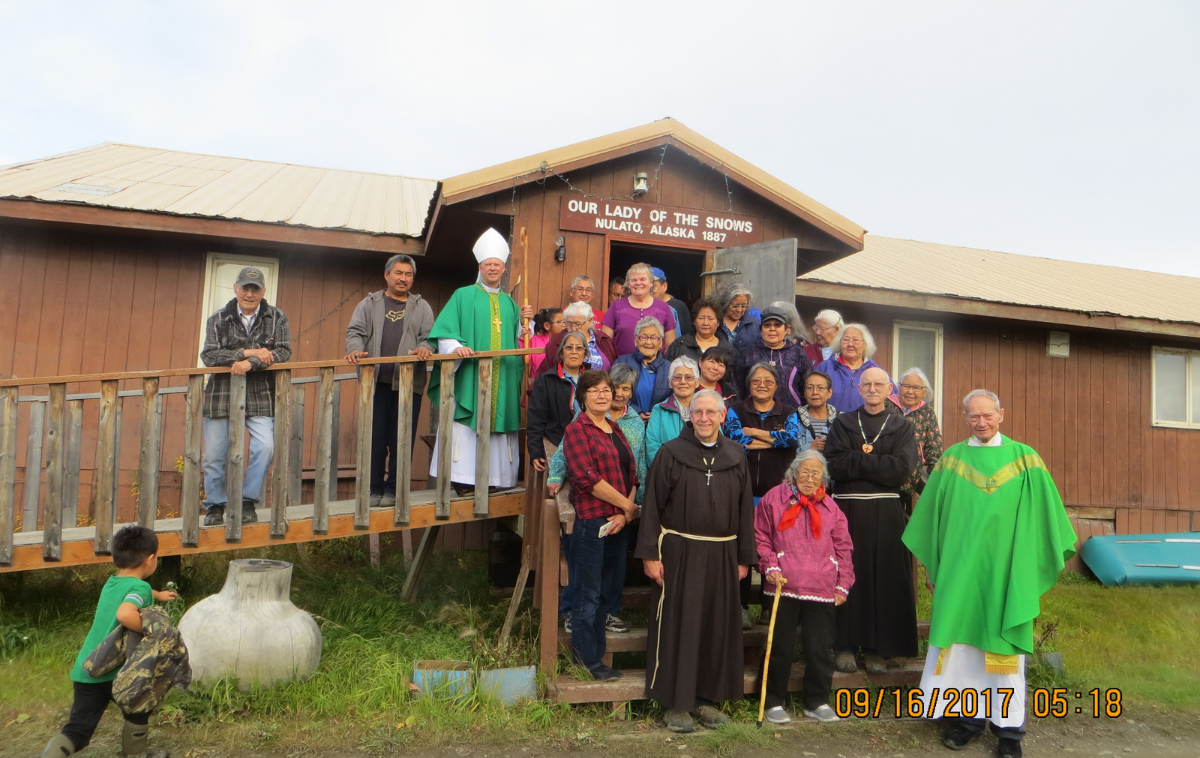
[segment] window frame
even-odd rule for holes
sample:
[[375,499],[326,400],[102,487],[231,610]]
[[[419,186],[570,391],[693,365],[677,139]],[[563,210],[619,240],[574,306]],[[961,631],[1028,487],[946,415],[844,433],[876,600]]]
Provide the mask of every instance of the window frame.
[[[912,366],[899,366],[899,353],[900,333],[902,329],[933,332],[935,336],[934,353],[934,374],[931,378],[935,387],[935,398],[926,401],[934,407],[939,426],[943,425],[944,371],[944,328],[942,323],[904,320],[894,320],[893,325],[891,358],[892,368],[892,377],[899,382],[899,373]],[[894,391],[899,392],[898,386]]]
[[266,275],[267,283],[264,299],[271,305],[277,305],[279,259],[265,256],[218,252],[209,252],[206,259],[203,291],[201,306],[206,311],[201,313],[199,328],[199,337],[197,357],[197,367],[205,367],[200,357],[205,343],[207,319],[216,311],[207,309],[213,295],[215,286],[214,278],[216,269],[221,265],[231,263],[262,268]]
[[[1189,421],[1195,417],[1193,410],[1193,382],[1200,381],[1200,377],[1194,377],[1192,367],[1195,359],[1200,357],[1200,350],[1158,346],[1152,346],[1150,366],[1151,370],[1151,427],[1183,429],[1200,429],[1200,422]],[[1157,358],[1159,354],[1178,355],[1185,358],[1184,393],[1184,408],[1185,422],[1176,421],[1162,420],[1158,419],[1157,376]]]

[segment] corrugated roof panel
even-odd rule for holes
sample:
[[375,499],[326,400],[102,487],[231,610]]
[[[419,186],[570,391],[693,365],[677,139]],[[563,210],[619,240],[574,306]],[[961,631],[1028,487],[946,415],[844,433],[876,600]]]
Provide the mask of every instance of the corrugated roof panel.
[[[197,216],[205,216],[385,234],[421,235],[437,181],[362,172],[352,172],[164,150],[113,143],[104,144],[0,169],[0,197],[36,199]],[[113,195],[49,190],[70,183],[124,188]]]
[[1065,310],[1200,324],[1200,278],[1034,257],[999,252],[867,235],[865,250],[801,276],[800,280],[822,281],[882,289]]

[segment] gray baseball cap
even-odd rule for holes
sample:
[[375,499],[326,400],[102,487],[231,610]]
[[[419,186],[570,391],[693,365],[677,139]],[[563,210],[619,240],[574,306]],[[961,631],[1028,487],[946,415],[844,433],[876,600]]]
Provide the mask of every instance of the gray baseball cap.
[[765,324],[768,321],[776,321],[787,326],[788,320],[787,316],[781,308],[770,306],[762,310],[761,323]]
[[247,266],[240,271],[235,282],[237,286],[255,285],[261,288],[265,289],[265,283],[266,281],[264,273],[259,268],[252,266]]

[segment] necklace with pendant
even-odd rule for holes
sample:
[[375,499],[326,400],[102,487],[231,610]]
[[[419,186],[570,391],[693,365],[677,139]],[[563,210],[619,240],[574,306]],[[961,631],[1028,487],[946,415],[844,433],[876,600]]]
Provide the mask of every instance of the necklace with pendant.
[[879,431],[871,441],[867,442],[867,436],[863,427],[860,413],[858,417],[858,422],[864,443],[862,447],[863,452],[868,454],[872,452],[874,448],[874,444],[878,441],[890,419],[889,413]]
[[715,455],[713,459],[709,460],[702,458],[702,460],[708,468],[708,470],[706,473],[706,486],[711,486],[711,482],[712,474],[711,467],[715,462]]

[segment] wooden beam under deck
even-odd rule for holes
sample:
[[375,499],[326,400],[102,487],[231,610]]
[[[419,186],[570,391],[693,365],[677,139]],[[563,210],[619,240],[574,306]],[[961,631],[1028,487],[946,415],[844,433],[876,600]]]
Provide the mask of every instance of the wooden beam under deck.
[[[183,547],[181,540],[182,518],[159,519],[153,524],[160,541],[159,557],[243,549],[327,539],[475,521],[473,496],[451,500],[449,519],[434,519],[434,491],[412,492],[409,525],[397,528],[393,508],[377,508],[370,511],[370,523],[367,529],[355,529],[355,500],[336,501],[328,503],[328,533],[314,534],[312,528],[313,504],[287,507],[287,534],[281,538],[271,538],[270,508],[258,509],[259,523],[242,525],[240,543],[230,543],[225,540],[225,530],[222,526],[200,527],[198,547]],[[61,561],[47,562],[42,559],[42,532],[15,532],[13,563],[7,566],[0,566],[0,573],[56,567],[110,563],[111,557],[94,553],[95,528],[90,526],[62,529]],[[488,518],[512,517],[522,513],[525,499],[522,487],[490,495]]]

